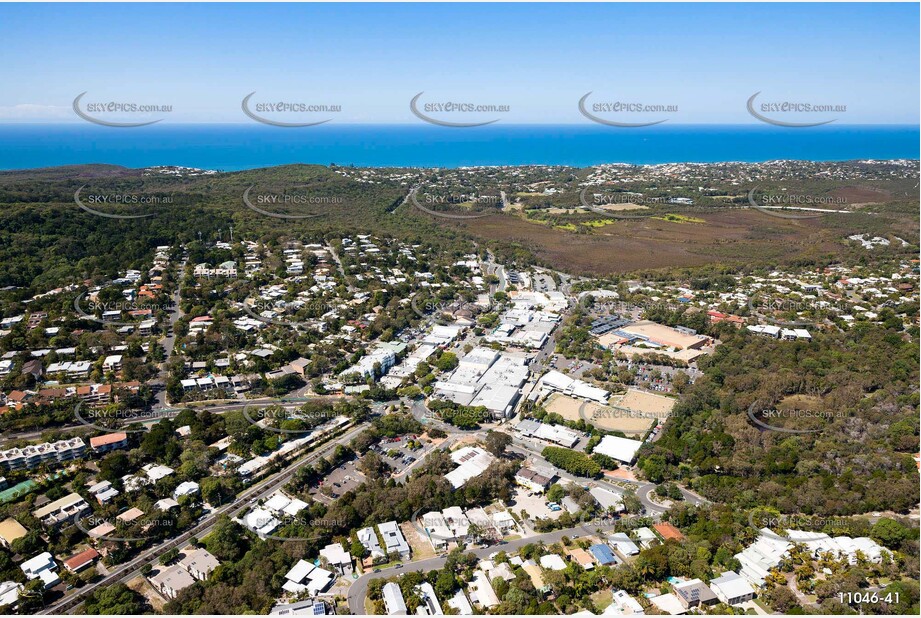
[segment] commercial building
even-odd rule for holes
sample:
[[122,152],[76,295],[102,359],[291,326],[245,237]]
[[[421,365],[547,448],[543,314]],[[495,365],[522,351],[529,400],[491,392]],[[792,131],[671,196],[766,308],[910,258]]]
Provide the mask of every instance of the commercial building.
[[526,357],[498,352],[489,348],[477,347],[472,350],[460,360],[458,366],[450,375],[434,384],[433,397],[466,406],[483,406],[497,419],[510,418],[521,395],[521,389],[530,374]]
[[605,435],[599,443],[594,447],[593,453],[598,453],[628,464],[632,463],[636,459],[637,453],[642,446],[644,442],[610,435]]
[[444,476],[452,485],[456,489],[461,487],[470,479],[480,475],[484,472],[495,459],[491,454],[478,447],[465,447],[451,453],[451,458],[459,467]]
[[602,404],[607,404],[611,394],[603,389],[591,385],[581,380],[571,378],[555,370],[551,370],[542,376],[536,386],[544,396],[555,391],[573,397],[596,402]]
[[543,493],[549,487],[552,482],[552,478],[541,474],[528,468],[521,468],[515,475],[515,482],[525,487],[531,491],[538,493]]

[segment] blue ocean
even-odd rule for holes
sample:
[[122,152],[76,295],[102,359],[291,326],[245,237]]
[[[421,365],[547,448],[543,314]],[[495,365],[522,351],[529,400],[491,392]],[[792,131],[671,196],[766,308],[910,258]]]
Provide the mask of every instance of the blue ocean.
[[230,171],[297,163],[350,165],[373,167],[455,167],[479,165],[565,165],[581,167],[605,163],[649,164],[675,162],[758,162],[777,159],[832,161],[871,159],[919,158],[919,126],[886,125],[830,125],[808,128],[786,128],[763,125],[663,125],[641,128],[615,128],[591,125],[496,125],[468,128],[453,128],[423,125],[328,125],[300,128],[280,128],[253,124],[159,125],[131,128],[102,127],[89,124],[9,124],[0,126],[0,169],[23,169],[74,164],[105,163],[134,168],[162,165],[174,165]]

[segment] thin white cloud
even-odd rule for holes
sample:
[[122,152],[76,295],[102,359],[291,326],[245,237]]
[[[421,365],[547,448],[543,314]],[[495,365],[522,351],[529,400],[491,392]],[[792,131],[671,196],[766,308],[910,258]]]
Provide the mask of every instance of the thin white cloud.
[[46,105],[26,103],[12,106],[0,106],[0,119],[9,120],[38,120],[61,119],[71,119],[73,115],[72,107],[62,106]]

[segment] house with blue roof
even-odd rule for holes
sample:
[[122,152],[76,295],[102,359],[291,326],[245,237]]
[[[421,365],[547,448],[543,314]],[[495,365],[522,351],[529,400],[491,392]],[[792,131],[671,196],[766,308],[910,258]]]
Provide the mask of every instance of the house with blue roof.
[[590,546],[588,549],[589,553],[602,565],[612,565],[617,564],[621,561],[618,560],[609,546],[601,543]]

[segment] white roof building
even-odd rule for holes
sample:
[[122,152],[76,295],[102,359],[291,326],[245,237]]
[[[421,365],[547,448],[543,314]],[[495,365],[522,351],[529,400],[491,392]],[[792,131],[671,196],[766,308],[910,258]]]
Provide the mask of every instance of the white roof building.
[[657,608],[664,613],[671,615],[680,615],[684,614],[688,611],[682,604],[676,595],[671,593],[669,593],[649,598],[650,602]]
[[478,447],[465,447],[453,452],[450,457],[459,467],[444,476],[452,485],[456,489],[461,487],[470,479],[480,475],[485,471],[494,460],[493,455]]
[[601,614],[605,616],[622,616],[645,615],[642,607],[638,601],[630,596],[625,590],[618,590],[612,592],[612,602]]
[[406,559],[410,558],[411,550],[396,521],[391,521],[379,524],[378,528],[384,541],[386,553],[396,552],[400,554],[401,558]]
[[357,531],[357,538],[364,548],[368,551],[371,558],[378,558],[383,557],[386,555],[381,547],[376,533],[372,527],[368,527]]
[[427,581],[415,586],[415,590],[423,603],[417,609],[417,614],[422,615],[445,615],[438,600],[433,587]]
[[571,378],[556,370],[551,370],[543,376],[538,382],[537,386],[543,393],[554,392],[559,392],[574,397],[588,400],[603,404],[607,404],[610,397],[610,393],[603,389],[591,385],[581,380]]
[[616,492],[600,487],[592,487],[589,492],[604,510],[612,510],[615,512],[620,512],[624,511],[623,496]]
[[51,553],[49,552],[43,552],[27,560],[20,564],[20,568],[29,580],[40,579],[43,581],[46,589],[54,586],[61,581],[56,572],[57,566]]
[[541,557],[539,561],[541,567],[545,569],[560,571],[566,569],[566,564],[562,557],[557,554],[548,554]]
[[148,464],[142,468],[150,479],[155,482],[174,473],[173,469],[167,466],[152,464]]
[[478,604],[487,609],[491,608],[499,604],[499,600],[486,574],[481,570],[476,570],[469,584],[470,596],[471,601]]
[[407,608],[400,588],[396,583],[390,582],[383,586],[382,591],[383,599],[386,607],[387,615],[407,615]]
[[720,601],[729,605],[736,605],[750,600],[755,596],[755,591],[746,579],[736,573],[731,571],[723,572],[723,575],[710,581],[710,588]]
[[352,569],[351,556],[343,547],[341,543],[333,543],[326,546],[324,549],[320,550],[319,555],[327,560],[330,566],[337,570],[342,575],[350,574]]
[[447,601],[447,605],[457,611],[457,615],[473,615],[473,609],[469,601],[464,593],[463,589],[459,589],[453,597]]
[[255,508],[246,515],[243,522],[244,526],[254,532],[261,537],[270,534],[280,526],[281,522],[273,516],[271,512],[261,508]]
[[752,545],[734,556],[742,564],[741,573],[753,586],[760,587],[764,585],[764,581],[770,570],[778,565],[791,547],[793,545],[767,528],[763,528],[760,535]]
[[838,559],[847,559],[850,564],[857,564],[859,551],[867,561],[877,563],[881,562],[884,548],[868,537],[853,538],[845,536],[831,537],[824,533],[795,530],[786,530],[787,538],[795,542],[805,545],[813,554],[816,559],[827,552]]
[[629,464],[636,458],[636,454],[643,444],[643,441],[628,439],[610,435],[605,435],[596,447],[594,448],[593,453],[599,453]]
[[174,491],[173,498],[177,500],[183,496],[189,496],[197,494],[200,488],[198,483],[191,481],[186,481],[178,485]]
[[5,581],[0,584],[0,606],[14,606],[18,601],[19,595],[23,588],[23,585],[12,581]]

